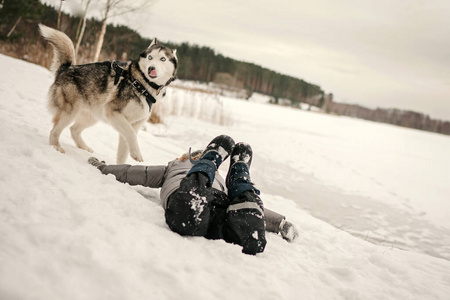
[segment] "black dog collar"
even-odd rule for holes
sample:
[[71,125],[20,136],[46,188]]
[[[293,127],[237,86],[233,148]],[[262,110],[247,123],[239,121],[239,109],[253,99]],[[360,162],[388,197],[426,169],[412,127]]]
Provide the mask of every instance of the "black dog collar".
[[[130,74],[128,79],[130,82],[133,88],[144,96],[145,96],[147,102],[150,110],[153,103],[156,103],[156,99],[151,95],[141,83]],[[114,85],[118,85],[117,84],[121,77],[125,77],[129,72],[121,67],[119,65],[116,61],[112,61],[111,66],[115,72]],[[164,85],[158,85],[155,83],[148,80],[139,68],[137,69],[142,75],[144,79],[152,88],[156,90],[156,95],[158,95],[163,88],[167,86],[176,79],[176,76],[172,76]]]
[[[128,80],[131,84],[132,87],[146,98],[146,102],[147,102],[149,106],[149,110],[151,110],[152,104],[157,102],[156,101],[156,100],[139,81],[131,76],[131,73],[128,79]],[[125,77],[129,72],[118,65],[116,61],[112,61],[112,67],[115,72],[114,85],[117,85],[118,81],[119,81],[120,77]],[[158,84],[157,86],[157,94],[159,94],[159,89],[161,88]],[[155,85],[157,84],[152,83]]]

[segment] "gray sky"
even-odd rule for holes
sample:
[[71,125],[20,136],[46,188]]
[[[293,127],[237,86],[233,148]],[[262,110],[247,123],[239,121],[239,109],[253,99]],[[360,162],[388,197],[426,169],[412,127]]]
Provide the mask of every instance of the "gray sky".
[[281,73],[288,74],[320,86],[327,93],[334,93],[334,101],[360,104],[372,108],[378,107],[408,109],[425,113],[434,118],[450,120],[450,0],[331,0],[297,1],[279,0],[275,1],[251,0],[244,1],[230,0],[158,0],[142,13],[118,17],[115,22],[126,23],[145,37],[157,37],[160,41],[187,42],[209,47],[226,56],[254,63]]

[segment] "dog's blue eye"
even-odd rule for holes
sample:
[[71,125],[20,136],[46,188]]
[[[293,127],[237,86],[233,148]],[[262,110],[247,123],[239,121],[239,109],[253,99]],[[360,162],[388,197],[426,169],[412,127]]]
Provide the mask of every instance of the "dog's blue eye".
[[161,59],[160,60],[164,62],[165,60],[166,62],[166,58],[165,57],[161,57]]
[[150,54],[148,57],[149,60],[152,60],[153,58]]

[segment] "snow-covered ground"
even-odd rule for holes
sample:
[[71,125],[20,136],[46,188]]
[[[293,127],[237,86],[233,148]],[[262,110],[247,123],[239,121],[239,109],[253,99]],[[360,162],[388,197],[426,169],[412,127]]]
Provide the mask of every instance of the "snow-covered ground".
[[[165,105],[185,107],[194,102],[204,111],[218,103],[232,122],[224,126],[183,115],[187,109],[178,109],[179,116],[166,117],[164,125],[147,125],[138,137],[146,164],[163,164],[185,152],[189,147],[202,148],[217,134],[229,134],[237,141],[249,141],[255,153],[251,176],[261,190],[265,206],[286,215],[300,231],[300,237],[290,245],[278,235],[268,234],[268,244],[264,253],[252,256],[242,254],[240,247],[220,241],[182,237],[170,231],[165,224],[157,190],[120,184],[111,176],[105,176],[85,162],[91,154],[74,147],[68,129],[63,132],[61,142],[67,154],[60,154],[48,145],[48,133],[51,127],[51,117],[46,108],[46,95],[53,76],[44,68],[0,55],[3,70],[0,74],[0,194],[0,299],[450,299],[450,226],[449,222],[450,168],[450,137],[353,119],[325,115],[180,89],[170,89]],[[84,132],[85,141],[95,150],[94,155],[112,164],[115,160],[118,135],[110,126],[100,123]]]

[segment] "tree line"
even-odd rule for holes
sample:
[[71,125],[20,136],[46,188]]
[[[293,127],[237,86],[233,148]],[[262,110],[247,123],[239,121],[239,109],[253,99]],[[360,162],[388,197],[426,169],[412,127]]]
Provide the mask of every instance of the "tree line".
[[323,107],[326,113],[346,116],[395,125],[427,131],[450,135],[450,122],[446,121],[432,119],[427,115],[409,110],[391,109],[381,109],[383,108],[370,109],[359,105],[351,104],[337,103],[332,101],[326,103]]
[[[301,102],[321,108],[327,113],[348,116],[446,134],[450,135],[450,122],[438,120],[434,120],[423,114],[416,112],[392,109],[369,109],[358,105],[337,103],[333,101],[333,95],[325,93],[319,86],[294,77],[282,74],[255,64],[240,61],[224,56],[208,47],[184,43],[179,44],[168,42],[162,42],[168,46],[177,49],[177,54],[180,62],[177,76],[181,79],[205,82],[214,82],[236,88],[245,89],[249,97],[255,91],[272,97],[274,103],[278,103],[280,99],[289,99],[294,107],[299,107]],[[78,45],[77,62],[81,64],[101,60],[117,59],[119,60],[134,59],[150,44],[151,39],[142,37],[135,31],[125,26],[115,25],[108,25],[105,31],[106,11],[101,21],[92,18],[88,20],[82,16],[75,17],[65,14],[60,11],[37,0],[0,0],[0,52],[15,57],[33,62],[47,67],[51,64],[50,46],[40,37],[37,27],[38,22],[56,28],[66,33]],[[99,53],[99,35],[104,32],[104,40]],[[85,0],[84,5],[87,10],[90,0]],[[116,0],[105,0],[109,3],[121,3]]]

